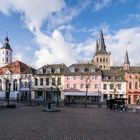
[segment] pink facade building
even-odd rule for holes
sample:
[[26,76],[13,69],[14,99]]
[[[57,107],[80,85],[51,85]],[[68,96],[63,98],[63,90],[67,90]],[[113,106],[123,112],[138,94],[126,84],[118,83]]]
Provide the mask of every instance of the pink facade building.
[[102,78],[101,71],[98,69],[92,64],[73,64],[68,68],[68,72],[65,74],[64,81],[64,92],[65,100],[67,100],[69,102],[84,102],[86,94],[86,87],[88,91],[87,94],[87,98],[89,103],[99,102],[98,101],[98,100],[101,96],[101,80]]
[[128,71],[125,75],[125,78],[127,82],[126,86],[126,90],[128,102],[128,104],[139,104],[140,102],[140,68],[137,68],[133,69],[133,73],[131,69],[129,70],[132,72],[128,73]]

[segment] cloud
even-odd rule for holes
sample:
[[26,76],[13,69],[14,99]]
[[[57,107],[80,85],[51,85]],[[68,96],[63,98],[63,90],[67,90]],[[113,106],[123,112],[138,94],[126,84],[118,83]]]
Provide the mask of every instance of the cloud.
[[136,64],[140,63],[139,56],[139,51],[140,51],[139,47],[140,43],[139,44],[140,32],[140,27],[133,27],[131,28],[127,28],[121,29],[117,31],[116,31],[112,34],[110,33],[106,34],[105,39],[107,45],[107,49],[112,52],[112,55],[114,62],[120,65],[123,64],[124,61],[125,51],[127,48],[128,52],[131,65],[138,65]]
[[43,22],[44,21],[46,20],[48,16],[54,12],[60,11],[61,9],[65,7],[65,2],[62,0],[40,0],[29,0],[25,2],[26,1],[20,0],[1,0],[0,3],[0,9],[4,14],[8,14],[10,10],[15,12],[19,12],[21,14],[23,21],[24,19],[25,24],[30,31],[39,30]]
[[93,4],[93,11],[98,11],[106,7],[108,7],[111,2],[111,0],[98,0],[100,1],[95,1]]
[[71,44],[65,41],[63,36],[62,35],[60,31],[56,30],[55,30],[52,35],[51,37],[46,36],[46,35],[41,32],[36,34],[36,39],[37,43],[40,47],[40,49],[35,52],[36,60],[36,66],[39,67],[46,64],[47,62],[50,63],[61,63],[72,64],[70,63],[74,62],[75,57],[75,53],[73,49],[72,48]]

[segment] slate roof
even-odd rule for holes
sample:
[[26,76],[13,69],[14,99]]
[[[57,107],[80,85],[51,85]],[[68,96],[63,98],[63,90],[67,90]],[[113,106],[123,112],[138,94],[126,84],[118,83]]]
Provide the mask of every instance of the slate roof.
[[10,44],[9,43],[9,39],[6,35],[5,41],[2,48],[0,49],[7,49],[13,51],[11,48]]

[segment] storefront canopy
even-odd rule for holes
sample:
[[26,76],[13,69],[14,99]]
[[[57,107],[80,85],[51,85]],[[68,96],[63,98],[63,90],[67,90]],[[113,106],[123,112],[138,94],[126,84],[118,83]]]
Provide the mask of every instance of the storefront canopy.
[[[86,96],[86,93],[84,92],[64,92],[64,95],[67,96]],[[99,96],[101,95],[97,93],[99,92],[89,92],[88,91],[87,96]]]

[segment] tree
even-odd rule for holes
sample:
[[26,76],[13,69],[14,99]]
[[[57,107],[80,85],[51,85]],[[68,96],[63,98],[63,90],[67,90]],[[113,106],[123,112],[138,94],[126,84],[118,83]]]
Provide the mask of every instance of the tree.
[[85,76],[85,86],[86,90],[85,99],[85,105],[83,106],[87,107],[87,98],[88,90],[92,80],[91,75],[87,75],[89,76]]

